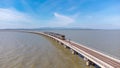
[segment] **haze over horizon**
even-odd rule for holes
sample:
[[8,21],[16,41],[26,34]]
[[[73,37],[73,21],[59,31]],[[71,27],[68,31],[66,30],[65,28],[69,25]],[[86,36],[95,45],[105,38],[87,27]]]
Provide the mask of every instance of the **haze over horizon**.
[[48,27],[52,28],[57,27],[74,28],[85,28],[102,29],[120,29],[120,0],[1,0],[0,5],[0,29],[23,28],[41,28]]

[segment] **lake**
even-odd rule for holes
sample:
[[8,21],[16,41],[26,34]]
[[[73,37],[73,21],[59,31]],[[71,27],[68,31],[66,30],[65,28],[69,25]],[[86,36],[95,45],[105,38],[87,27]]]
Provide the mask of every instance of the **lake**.
[[41,36],[37,34],[27,33],[20,32],[8,31],[0,31],[0,68],[90,68],[86,66],[84,61],[76,55],[72,55],[70,51],[71,50],[66,49],[62,46],[58,44],[52,40],[48,38],[44,37]]

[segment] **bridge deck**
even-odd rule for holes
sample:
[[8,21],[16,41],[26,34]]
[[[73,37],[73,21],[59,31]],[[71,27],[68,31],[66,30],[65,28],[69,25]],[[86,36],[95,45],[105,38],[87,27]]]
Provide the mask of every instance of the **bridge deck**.
[[[120,63],[105,56],[90,50],[86,48],[72,42],[70,42],[71,46],[72,45],[80,49],[81,50],[85,51],[85,52],[90,54],[91,55],[95,57],[108,64],[114,67],[115,68],[120,68]],[[64,41],[68,43],[70,43],[68,42],[70,41]]]

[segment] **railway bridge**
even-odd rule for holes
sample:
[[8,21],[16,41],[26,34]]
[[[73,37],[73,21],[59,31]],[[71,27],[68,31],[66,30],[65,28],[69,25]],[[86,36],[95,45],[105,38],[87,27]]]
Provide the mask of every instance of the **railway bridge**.
[[66,48],[72,49],[71,50],[74,55],[75,53],[78,54],[82,55],[84,60],[86,61],[86,65],[95,64],[99,66],[101,68],[120,68],[120,60],[114,58],[102,53],[87,47],[83,45],[77,43],[73,41],[71,41],[65,38],[65,35],[60,34],[51,32],[42,32],[32,31],[30,32],[35,33],[43,35],[48,37],[56,41],[61,44]]

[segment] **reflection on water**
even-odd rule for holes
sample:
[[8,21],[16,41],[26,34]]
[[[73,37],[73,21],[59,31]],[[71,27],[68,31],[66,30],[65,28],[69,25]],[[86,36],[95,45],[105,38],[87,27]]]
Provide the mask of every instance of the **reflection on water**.
[[65,49],[61,46],[57,46],[59,45],[51,40],[52,44],[46,39],[45,38],[35,34],[26,33],[14,32],[0,32],[0,68],[82,68],[86,67],[84,61],[77,57],[79,56],[72,55],[69,50]]

